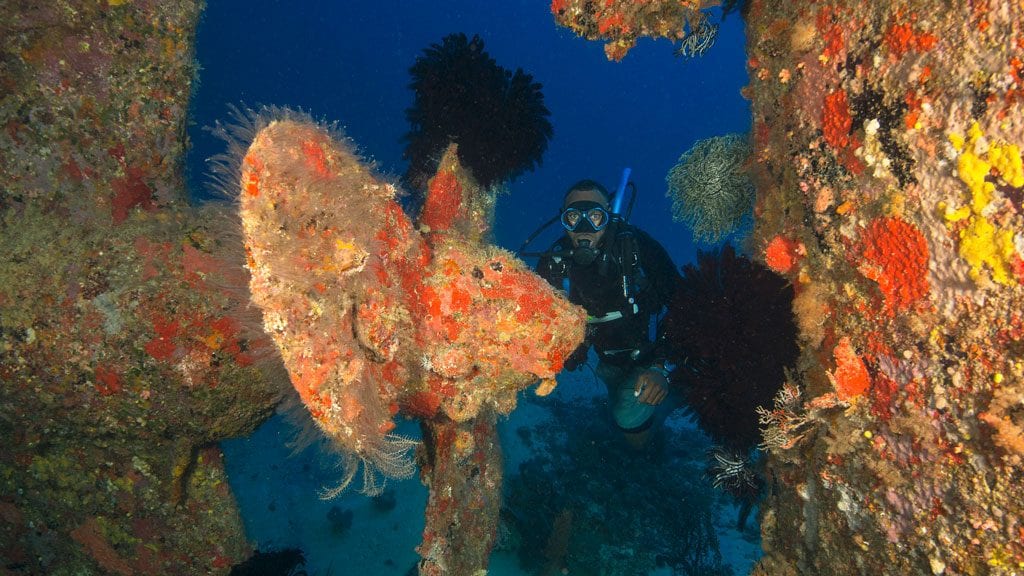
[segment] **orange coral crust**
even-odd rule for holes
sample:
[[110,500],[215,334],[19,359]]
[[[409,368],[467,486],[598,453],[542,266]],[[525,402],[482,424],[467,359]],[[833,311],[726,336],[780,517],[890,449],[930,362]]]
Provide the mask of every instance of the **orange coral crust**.
[[909,309],[913,303],[925,297],[929,291],[927,278],[929,253],[927,243],[921,232],[914,226],[898,218],[884,217],[873,221],[862,237],[864,262],[859,269],[866,277],[877,282],[883,294],[885,312],[891,316],[897,312]]
[[838,398],[843,401],[847,401],[853,398],[863,395],[870,387],[870,377],[864,362],[856,353],[848,337],[843,336],[834,349],[834,356],[836,363],[836,368],[831,376]]
[[782,235],[778,235],[771,240],[765,250],[765,262],[768,267],[781,274],[788,274],[796,264],[798,259],[797,251],[798,243],[785,237]]
[[822,128],[825,140],[834,148],[838,150],[847,146],[850,141],[850,131],[852,127],[852,120],[846,92],[842,89],[829,94],[825,97],[822,121]]
[[494,382],[504,382],[514,388],[525,386],[521,374],[550,378],[560,370],[567,354],[572,348],[566,345],[574,338],[564,323],[575,314],[572,307],[548,290],[541,279],[503,252],[465,245],[456,239],[446,239],[435,246],[435,265],[430,267],[414,302],[413,311],[425,320],[418,325],[417,341],[422,342],[432,372],[453,380],[453,384],[465,394],[479,394],[481,387],[492,386]]
[[910,23],[903,23],[901,24],[893,24],[888,30],[885,35],[884,40],[893,55],[898,58],[902,56],[911,50],[920,51],[927,51],[933,48],[937,42],[937,37],[929,33],[915,33]]
[[820,9],[817,14],[815,21],[817,30],[821,35],[826,45],[821,54],[829,59],[834,58],[841,54],[845,46],[845,40],[843,30],[841,26],[835,22],[836,9],[827,6]]
[[462,188],[457,180],[454,172],[443,168],[430,180],[427,197],[419,220],[432,231],[449,230],[457,220],[465,217],[465,207],[462,195]]

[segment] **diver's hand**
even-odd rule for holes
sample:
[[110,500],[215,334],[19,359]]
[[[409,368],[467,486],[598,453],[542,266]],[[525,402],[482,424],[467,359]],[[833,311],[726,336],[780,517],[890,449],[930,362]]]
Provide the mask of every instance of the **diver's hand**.
[[649,369],[639,375],[636,380],[634,388],[634,394],[640,402],[653,405],[659,404],[666,398],[668,390],[668,383],[666,378],[660,371]]

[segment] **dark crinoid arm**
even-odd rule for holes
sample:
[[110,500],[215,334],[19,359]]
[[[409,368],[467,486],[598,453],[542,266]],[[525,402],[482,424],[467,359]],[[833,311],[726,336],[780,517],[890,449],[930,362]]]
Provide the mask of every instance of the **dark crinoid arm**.
[[435,170],[441,154],[450,142],[457,144],[460,159],[482,186],[486,187],[506,181],[538,166],[553,132],[540,84],[521,69],[512,72],[501,67],[484,50],[483,42],[477,35],[470,39],[460,33],[450,35],[425,50],[410,70],[415,102],[406,112],[411,129],[405,136],[406,148],[403,155],[410,163],[404,179],[412,189],[422,191]]

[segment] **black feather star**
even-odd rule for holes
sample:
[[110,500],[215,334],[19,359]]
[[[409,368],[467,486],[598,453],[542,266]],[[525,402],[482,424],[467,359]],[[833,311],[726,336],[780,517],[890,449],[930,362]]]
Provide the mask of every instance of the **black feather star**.
[[700,252],[697,265],[686,265],[672,305],[665,320],[665,334],[670,344],[672,361],[678,365],[671,378],[704,431],[717,443],[740,454],[748,453],[760,440],[757,406],[771,407],[775,396],[784,383],[785,369],[794,365],[798,355],[797,330],[792,311],[793,289],[789,283],[763,265],[737,254],[728,244],[719,252]]
[[451,142],[458,144],[459,159],[483,187],[507,181],[539,165],[553,132],[539,83],[534,82],[532,76],[518,69],[513,73],[501,67],[484,50],[483,41],[476,35],[469,41],[464,33],[447,35],[440,43],[427,48],[410,70],[416,102],[405,112],[411,128],[404,138],[406,145],[404,157],[410,162],[404,179],[413,189],[424,191],[427,181],[435,172],[440,156]]

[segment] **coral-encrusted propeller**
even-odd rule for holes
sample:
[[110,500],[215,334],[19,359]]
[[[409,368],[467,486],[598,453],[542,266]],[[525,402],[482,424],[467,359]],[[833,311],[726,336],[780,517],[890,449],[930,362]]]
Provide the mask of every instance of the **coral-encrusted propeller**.
[[[240,211],[254,303],[262,310],[264,327],[276,343],[295,389],[321,429],[345,450],[389,476],[407,476],[414,471],[405,456],[410,442],[390,434],[397,411],[421,418],[448,418],[461,422],[473,418],[484,406],[504,414],[514,409],[517,391],[540,380],[548,391],[565,358],[583,339],[585,315],[509,253],[481,242],[480,206],[472,201],[478,189],[450,149],[431,185],[418,231],[395,200],[396,187],[375,177],[330,130],[294,112],[276,111],[277,118],[255,118],[254,137],[240,164]],[[345,485],[357,467],[349,466]]]

